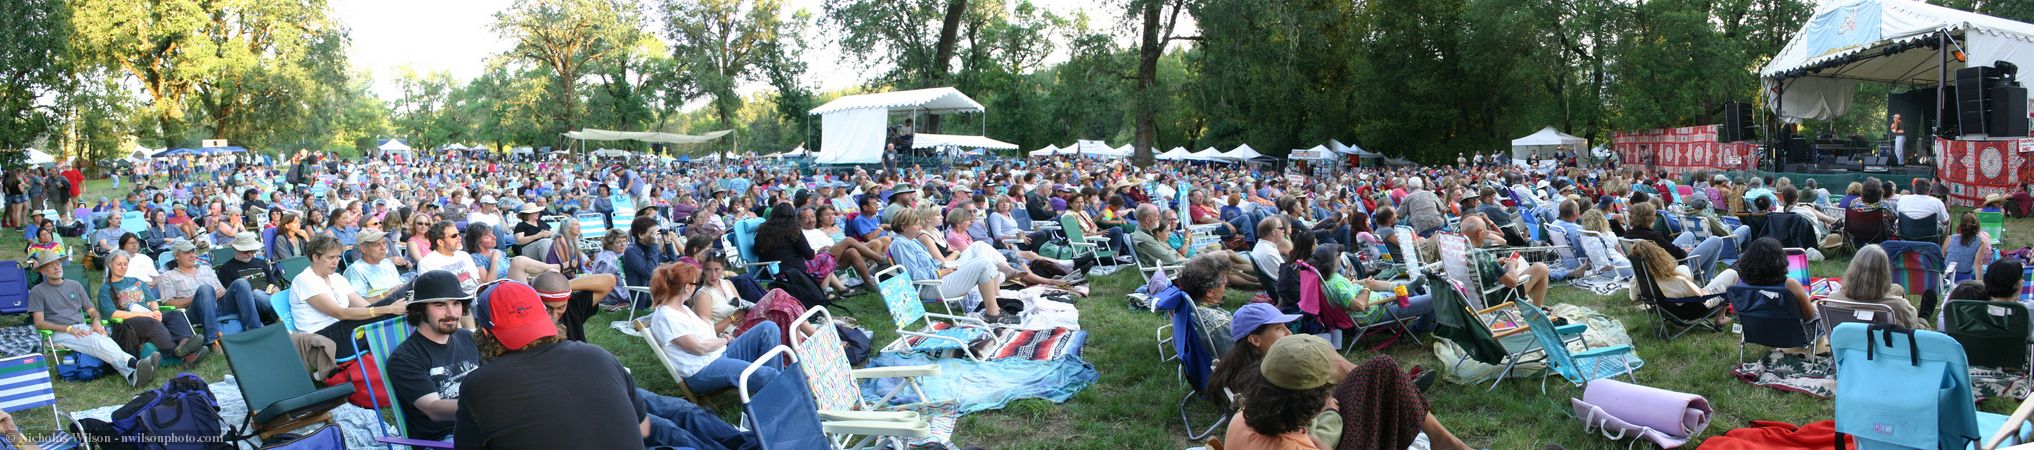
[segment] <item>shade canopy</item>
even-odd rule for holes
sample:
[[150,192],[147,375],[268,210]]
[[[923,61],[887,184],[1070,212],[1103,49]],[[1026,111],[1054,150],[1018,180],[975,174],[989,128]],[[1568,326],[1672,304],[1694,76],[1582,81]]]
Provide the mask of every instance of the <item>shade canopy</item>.
[[983,136],[916,133],[913,139],[913,148],[927,148],[952,147],[966,149],[981,149],[1014,150],[1020,148],[1016,145]]
[[[1759,71],[1770,105],[1778,105],[1778,113],[1790,122],[1805,119],[1828,119],[1843,115],[1849,107],[1858,82],[1869,82],[1932,86],[1945,76],[1954,77],[1956,69],[1968,66],[1990,66],[2002,61],[2034,69],[2034,25],[1910,0],[1831,0],[1824,2],[1784,47]],[[1962,49],[1968,63],[1945,57],[1932,47],[1944,34],[1954,39],[1950,49]]]
[[1226,158],[1240,161],[1254,159],[1265,155],[1263,155],[1246,144],[1240,144],[1239,146],[1227,152],[1223,152],[1221,155]]
[[1315,161],[1326,160],[1332,160],[1338,158],[1339,154],[1331,150],[1325,145],[1318,145],[1314,147],[1306,149],[1294,149],[1288,154],[1288,159],[1299,160],[1311,160]]
[[1223,153],[1212,147],[1209,147],[1204,149],[1190,153],[1190,157],[1194,159],[1208,161],[1214,161],[1233,162],[1237,160],[1223,156]]
[[1033,157],[1046,157],[1055,156],[1061,152],[1061,149],[1055,145],[1050,144],[1043,148],[1029,152],[1028,151],[1028,156]]
[[650,143],[679,144],[693,144],[702,143],[718,139],[732,132],[732,130],[723,130],[710,132],[699,135],[690,135],[654,132],[629,132],[594,129],[589,128],[578,131],[570,131],[563,133],[565,137],[578,140],[610,141],[629,140]]
[[1579,151],[1587,147],[1587,140],[1560,132],[1549,126],[1530,135],[1512,140],[1512,157],[1516,159],[1525,159],[1529,153],[1538,150],[1558,150]]
[[408,151],[413,149],[399,139],[388,139],[379,144],[377,148],[378,150],[387,151]]
[[954,112],[983,112],[985,107],[953,87],[940,87],[924,89],[844,96],[822,105],[809,111],[808,115],[823,115],[839,111],[856,110],[869,110],[914,109],[933,113]]
[[1191,152],[1182,147],[1176,147],[1165,152],[1158,154],[1154,158],[1158,160],[1173,161],[1186,160],[1191,158]]

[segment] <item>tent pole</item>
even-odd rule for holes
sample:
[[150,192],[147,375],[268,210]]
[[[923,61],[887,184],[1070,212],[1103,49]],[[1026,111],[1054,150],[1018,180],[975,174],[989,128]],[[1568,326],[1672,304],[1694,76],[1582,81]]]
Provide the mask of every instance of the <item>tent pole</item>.
[[[1939,116],[1943,113],[1946,88],[1946,81],[1947,49],[1948,45],[1946,32],[1938,31],[1938,79],[1936,96],[1935,115]],[[1940,135],[1942,129],[1941,124],[1943,117],[1937,117],[1931,127],[1934,134]]]

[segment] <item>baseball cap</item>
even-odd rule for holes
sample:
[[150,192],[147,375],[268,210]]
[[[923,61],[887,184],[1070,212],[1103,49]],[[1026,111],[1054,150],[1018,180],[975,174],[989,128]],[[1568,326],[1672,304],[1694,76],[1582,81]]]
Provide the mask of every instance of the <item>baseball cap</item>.
[[1266,303],[1252,303],[1239,308],[1232,316],[1230,331],[1232,341],[1241,341],[1264,325],[1289,323],[1302,317],[1298,315],[1281,313],[1276,307]]
[[1273,385],[1287,390],[1300,391],[1315,389],[1333,383],[1332,375],[1334,358],[1340,358],[1329,343],[1315,335],[1299,334],[1282,338],[1274,344],[1262,360],[1260,370],[1266,381]]
[[537,339],[557,335],[557,328],[534,289],[524,283],[505,281],[494,285],[483,290],[478,297],[474,313],[477,326],[491,334],[509,350],[520,350]]
[[192,241],[182,238],[175,238],[170,245],[170,246],[173,251],[178,253],[191,252],[195,251],[197,247]]
[[371,229],[367,229],[359,232],[356,237],[356,242],[359,243],[380,242],[386,237],[386,233],[378,230]]

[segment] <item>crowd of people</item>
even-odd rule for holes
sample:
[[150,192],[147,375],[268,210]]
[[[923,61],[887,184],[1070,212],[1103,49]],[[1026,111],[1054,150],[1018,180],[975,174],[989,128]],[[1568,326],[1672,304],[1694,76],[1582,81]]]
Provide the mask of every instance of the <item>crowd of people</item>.
[[[1087,269],[1097,266],[1179,267],[1168,282],[1191,298],[1222,355],[1213,380],[1241,407],[1228,432],[1231,449],[1410,445],[1415,439],[1435,448],[1467,448],[1430,414],[1421,395],[1433,376],[1408,375],[1387,359],[1353,363],[1332,351],[1355,326],[1400,316],[1414,333],[1434,327],[1434,294],[1388,262],[1437,253],[1437,235],[1461,236],[1478,279],[1515,291],[1522,302],[1545,307],[1552,282],[1588,277],[1630,278],[1637,263],[1671,296],[1710,294],[1735,285],[1784,286],[1813,317],[1806,288],[1787,275],[1786,248],[1819,252],[1857,247],[1836,298],[1890,304],[1904,326],[1925,326],[1933,304],[1911,306],[1889,273],[1889,255],[1919,251],[1956,264],[1956,278],[1983,282],[1963,295],[1995,299],[2021,272],[1995,253],[1971,213],[1951,222],[1942,185],[1864,180],[1835,195],[1809,180],[1768,179],[1575,166],[1546,170],[1506,164],[1346,168],[1307,176],[1220,164],[1170,163],[1139,169],[1119,161],[1078,159],[818,173],[789,166],[602,162],[558,157],[542,160],[342,158],[302,152],[273,167],[237,156],[203,157],[144,170],[113,195],[82,202],[73,170],[6,175],[7,225],[26,228],[31,267],[44,278],[29,293],[36,327],[56,332],[56,343],[104,359],[137,387],[149,383],[161,358],[205,359],[222,334],[288,322],[310,375],[322,379],[353,352],[354,327],[401,316],[417,330],[387,361],[411,436],[498,448],[549,448],[590,443],[744,449],[754,438],[686,400],[641,390],[610,353],[585,343],[585,323],[600,310],[644,309],[665,356],[691,390],[717,391],[738,385],[742,370],[790,333],[812,333],[811,325],[752,320],[765,312],[824,305],[873,289],[883,267],[899,266],[929,300],[952,300],[989,324],[1019,324],[1026,308],[997,297],[1005,286],[1039,286],[1085,296]],[[565,383],[615,389],[573,394],[585,408],[561,409],[541,406]],[[101,273],[96,300],[63,271],[71,263]],[[1504,249],[1560,246],[1557,257],[1533,257]],[[1326,433],[1337,420],[1390,426]],[[1386,405],[1398,415],[1381,419],[1351,405]],[[1230,289],[1264,298],[1233,310]],[[775,377],[782,363],[766,361],[753,377]],[[289,311],[274,311],[267,297],[285,292]]]

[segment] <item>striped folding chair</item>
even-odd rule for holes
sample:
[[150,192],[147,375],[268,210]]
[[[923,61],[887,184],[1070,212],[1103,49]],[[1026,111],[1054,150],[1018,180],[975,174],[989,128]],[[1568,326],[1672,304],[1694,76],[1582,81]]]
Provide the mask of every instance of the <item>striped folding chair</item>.
[[2034,303],[2034,265],[2023,267],[2023,283],[2020,289],[2018,299],[2022,303]]
[[[363,340],[368,346],[364,349],[356,348],[356,354],[373,353],[377,373],[386,373],[389,358],[395,350],[414,331],[405,317],[396,317],[357,327],[353,332],[356,346]],[[386,421],[379,422],[380,435],[375,439],[392,450],[400,444],[415,448],[451,448],[451,442],[408,438],[407,424],[402,408],[396,404],[390,378],[384,375],[379,386],[368,391],[370,404],[379,404],[377,397],[388,395],[395,429],[392,434]],[[368,378],[366,365],[357,365],[362,377]]]
[[[52,424],[65,424],[82,429],[80,425],[58,407],[47,356],[40,354],[29,354],[0,360],[0,410],[13,414],[28,409],[49,406],[52,416]],[[61,450],[88,446],[64,430],[64,426],[51,424],[52,430],[22,430],[26,435],[39,437],[38,447],[47,450]]]

